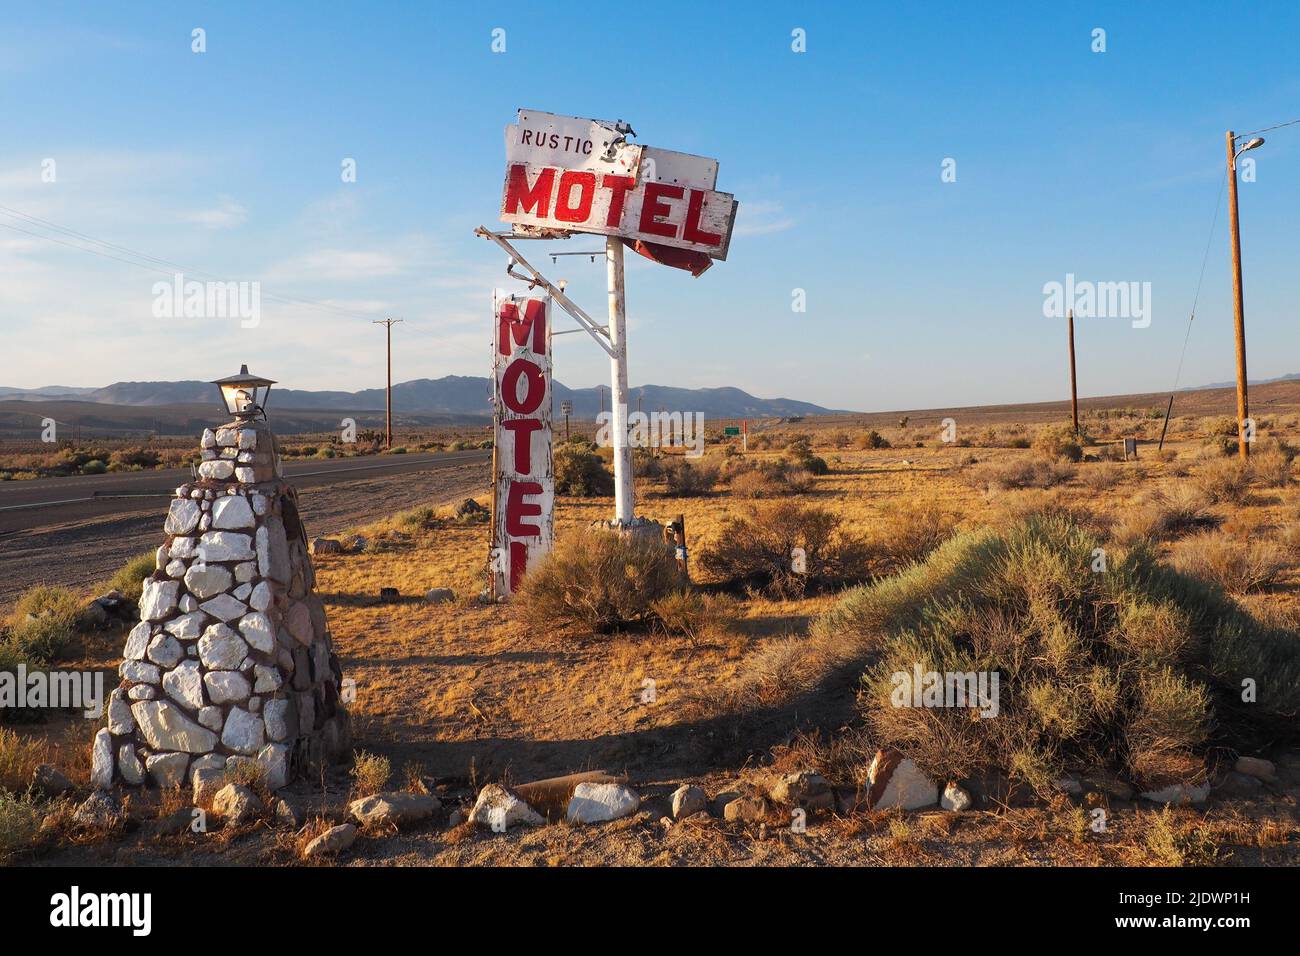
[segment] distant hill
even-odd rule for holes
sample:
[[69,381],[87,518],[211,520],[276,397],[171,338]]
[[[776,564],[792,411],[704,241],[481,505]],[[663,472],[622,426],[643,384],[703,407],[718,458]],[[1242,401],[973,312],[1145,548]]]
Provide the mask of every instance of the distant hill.
[[[630,390],[634,410],[639,399],[643,411],[702,412],[708,419],[807,416],[845,413],[809,403],[785,398],[761,399],[733,387],[690,389],[647,384]],[[36,400],[67,399],[115,406],[148,407],[213,404],[217,399],[216,389],[211,383],[196,381],[172,382],[120,382],[97,389],[63,389],[60,395],[49,389],[16,390],[0,388],[0,399]],[[488,417],[490,413],[490,381],[487,377],[450,376],[437,379],[419,379],[393,385],[394,412],[423,415]],[[381,388],[353,392],[304,390],[272,387],[269,409],[307,411],[384,410],[386,392]],[[558,382],[554,383],[555,411],[558,417],[561,401],[572,400],[574,417],[592,419],[600,411],[602,391],[608,408],[608,388],[571,389]]]
[[[1248,379],[1248,385],[1251,386],[1300,380],[1300,373],[1289,373],[1284,375],[1266,379],[1258,380]],[[1192,391],[1205,389],[1228,388],[1235,388],[1235,381],[1196,386],[1191,386],[1181,389],[1181,391]]]

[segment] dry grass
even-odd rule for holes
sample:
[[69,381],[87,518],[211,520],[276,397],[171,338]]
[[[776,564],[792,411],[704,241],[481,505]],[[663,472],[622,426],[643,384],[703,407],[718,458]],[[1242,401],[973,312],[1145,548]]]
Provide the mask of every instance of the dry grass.
[[1242,594],[1265,590],[1277,584],[1294,559],[1288,549],[1271,540],[1258,538],[1242,541],[1222,531],[1210,531],[1187,538],[1175,544],[1172,554],[1173,564],[1181,571],[1216,584],[1233,593]]
[[351,773],[354,793],[359,797],[369,796],[383,791],[392,775],[391,761],[388,757],[365,752],[360,752],[355,755]]

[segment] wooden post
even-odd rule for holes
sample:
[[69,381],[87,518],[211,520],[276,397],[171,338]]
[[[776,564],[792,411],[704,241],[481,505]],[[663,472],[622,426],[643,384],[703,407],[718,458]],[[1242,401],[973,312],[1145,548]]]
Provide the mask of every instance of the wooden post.
[[1072,412],[1073,430],[1077,438],[1080,430],[1079,425],[1077,391],[1076,362],[1075,355],[1073,310],[1068,311],[1068,331],[1071,389]]
[[1230,130],[1226,134],[1226,142],[1229,184],[1230,223],[1235,325],[1235,338],[1239,448],[1239,457],[1247,460],[1249,456],[1249,447],[1246,437],[1246,421],[1249,415],[1248,408],[1246,353],[1244,326],[1244,312],[1238,207],[1235,141],[1234,133]]
[[392,409],[391,390],[392,386],[391,377],[391,325],[404,320],[390,318],[383,320],[374,320],[371,324],[382,324],[386,326],[387,349],[387,374],[386,397],[386,429],[385,448],[392,449]]

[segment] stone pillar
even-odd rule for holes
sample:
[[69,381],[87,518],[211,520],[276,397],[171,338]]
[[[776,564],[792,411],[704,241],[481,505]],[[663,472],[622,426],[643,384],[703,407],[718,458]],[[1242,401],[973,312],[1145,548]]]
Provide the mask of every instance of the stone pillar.
[[262,764],[270,788],[282,787],[302,769],[342,759],[350,749],[349,717],[340,700],[341,671],[329,634],[323,603],[314,592],[314,574],[293,487],[283,480],[275,437],[265,422],[236,422],[203,434],[199,480],[178,487],[165,522],[166,542],[157,551],[156,571],[144,581],[139,624],[129,633],[120,670],[121,684],[110,696],[107,728],[97,732],[92,750],[92,784],[105,789],[115,783],[185,786],[201,768],[223,769],[242,760]]

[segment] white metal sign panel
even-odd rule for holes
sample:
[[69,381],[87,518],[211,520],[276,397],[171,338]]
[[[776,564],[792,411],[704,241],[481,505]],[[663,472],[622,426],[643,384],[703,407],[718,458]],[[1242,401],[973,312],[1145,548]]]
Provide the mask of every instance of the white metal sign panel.
[[493,529],[490,570],[494,597],[505,597],[515,591],[529,568],[552,548],[554,535],[554,481],[552,467],[552,365],[550,351],[550,296],[514,295],[498,289],[494,294],[493,323],[494,415],[495,428]]

